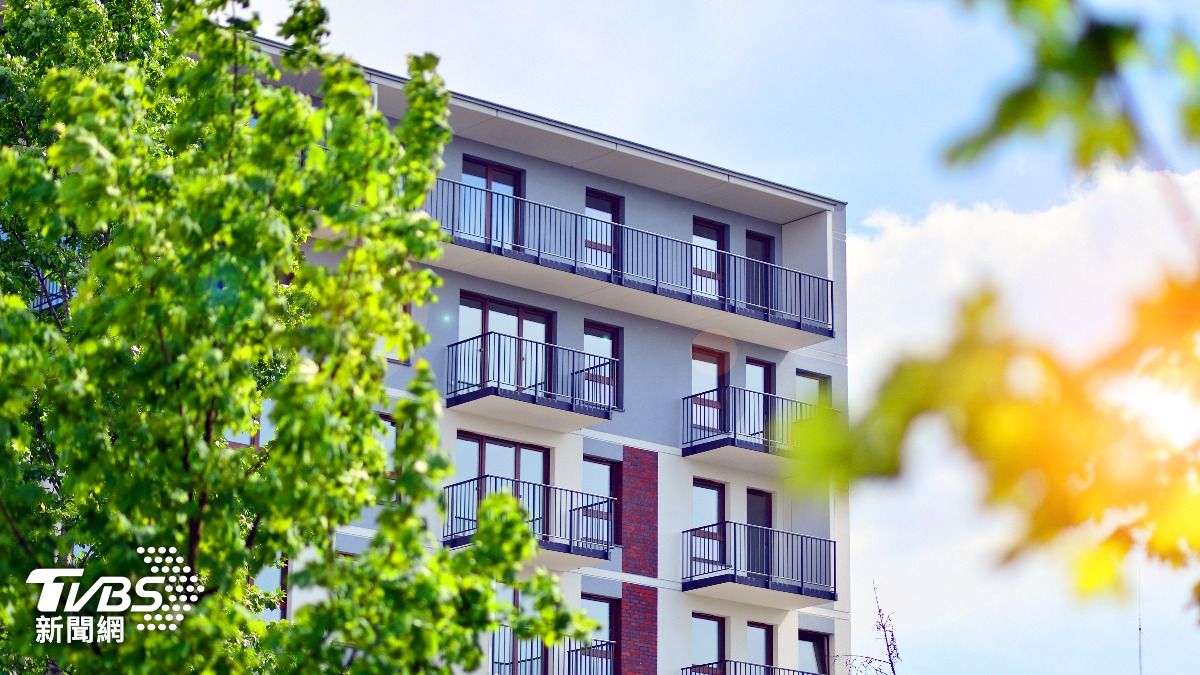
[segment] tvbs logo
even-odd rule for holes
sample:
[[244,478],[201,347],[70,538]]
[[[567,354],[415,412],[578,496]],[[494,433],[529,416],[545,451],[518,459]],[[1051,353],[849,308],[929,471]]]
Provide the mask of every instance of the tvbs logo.
[[57,643],[64,642],[124,642],[124,614],[134,612],[136,630],[175,631],[199,598],[205,587],[199,584],[199,578],[174,548],[139,547],[137,551],[149,568],[150,575],[137,577],[136,582],[122,576],[102,576],[85,589],[77,579],[85,573],[82,568],[38,568],[29,573],[26,582],[42,586],[36,609],[42,616],[36,618],[36,638],[38,642]]

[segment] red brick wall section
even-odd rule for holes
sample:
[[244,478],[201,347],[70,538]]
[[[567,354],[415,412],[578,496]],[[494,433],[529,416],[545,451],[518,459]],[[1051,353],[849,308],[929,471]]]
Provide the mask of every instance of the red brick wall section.
[[624,583],[622,588],[620,630],[618,646],[620,650],[620,669],[622,674],[652,675],[657,672],[657,624],[658,620],[657,591],[655,587]]
[[622,568],[624,572],[651,577],[658,577],[658,460],[657,453],[643,449],[625,446],[623,453],[620,496],[622,545]]

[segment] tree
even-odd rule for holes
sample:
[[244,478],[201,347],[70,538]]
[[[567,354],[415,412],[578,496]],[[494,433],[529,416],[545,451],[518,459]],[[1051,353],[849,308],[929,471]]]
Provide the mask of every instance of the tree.
[[878,588],[873,585],[876,605],[876,616],[874,627],[884,645],[885,658],[857,655],[836,656],[834,661],[840,661],[845,664],[848,672],[852,675],[897,675],[896,665],[901,659],[894,629],[893,613],[885,612],[879,599]]
[[[831,417],[803,425],[799,475],[815,485],[830,479],[841,483],[898,473],[904,441],[915,422],[932,416],[942,419],[988,480],[987,503],[1016,510],[1025,526],[1007,554],[1010,558],[1084,526],[1102,529],[1104,537],[1079,555],[1075,577],[1078,589],[1087,593],[1120,587],[1122,561],[1134,549],[1178,567],[1194,561],[1200,549],[1200,445],[1174,446],[1154,426],[1128,414],[1110,395],[1113,388],[1139,379],[1196,398],[1200,371],[1196,343],[1200,328],[1200,278],[1172,278],[1159,293],[1136,304],[1132,329],[1122,344],[1081,367],[1071,366],[1007,326],[997,293],[986,288],[964,301],[955,337],[943,352],[928,358],[900,358],[869,409],[847,427]],[[1180,86],[1179,128],[1190,141],[1200,140],[1200,50],[1191,36],[1178,31],[1169,50],[1156,49],[1151,30],[1132,19],[1093,14],[1084,3],[1061,0],[998,0],[1012,25],[1028,39],[1034,58],[1030,74],[1002,98],[990,123],[947,153],[951,162],[970,161],[1012,135],[1069,133],[1075,164],[1084,169],[1103,159],[1148,161],[1155,168],[1166,169],[1157,143],[1142,119],[1129,75],[1138,68],[1157,70]],[[1178,222],[1200,253],[1200,228],[1168,173],[1163,173],[1162,196],[1176,207]]]
[[[408,357],[427,337],[402,308],[429,300],[437,278],[412,263],[440,254],[440,227],[420,209],[449,139],[447,95],[431,54],[409,57],[408,112],[393,132],[374,106],[359,68],[321,48],[327,14],[316,0],[296,0],[281,31],[294,45],[278,66],[250,44],[259,21],[245,2],[183,1],[9,0],[3,7],[0,67],[0,579],[0,668],[90,672],[281,671],[443,672],[479,666],[479,637],[505,621],[520,635],[553,640],[584,635],[588,622],[563,607],[555,582],[543,573],[517,578],[536,546],[520,508],[510,497],[485,499],[473,545],[453,557],[436,542],[421,512],[435,502],[449,462],[435,449],[438,397],[421,362],[409,398],[388,402],[378,341]],[[177,632],[127,631],[123,643],[39,644],[33,635],[37,588],[25,582],[32,568],[83,566],[85,585],[101,575],[145,575],[139,547],[173,547],[200,576],[199,600]],[[325,599],[295,610],[290,620],[265,624],[256,612],[282,599],[251,586],[254,571],[303,555],[308,564],[291,576],[291,585],[321,589]],[[346,559],[332,548],[333,529],[380,503],[379,532],[362,555]],[[262,448],[231,445],[226,436],[255,429],[266,399],[274,400],[275,439]],[[280,83],[283,72],[316,71],[321,74],[321,107]],[[307,262],[302,246],[317,227],[330,234],[321,246],[339,257],[333,269]],[[492,590],[499,581],[532,597],[535,611],[522,613]],[[394,473],[388,473],[380,410],[395,417]]]

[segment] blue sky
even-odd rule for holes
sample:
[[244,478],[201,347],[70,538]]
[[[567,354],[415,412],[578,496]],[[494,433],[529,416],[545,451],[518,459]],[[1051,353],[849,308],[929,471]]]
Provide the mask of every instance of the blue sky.
[[[1019,299],[1015,320],[1066,352],[1083,353],[1120,333],[1123,300],[1154,286],[1162,263],[1186,269],[1176,242],[1156,227],[1165,217],[1153,179],[1138,171],[1110,170],[1086,179],[1070,170],[1066,146],[1056,139],[1014,141],[976,166],[948,170],[939,159],[948,143],[983,121],[1003,86],[1017,79],[1027,64],[1021,41],[1004,28],[994,8],[971,11],[955,0],[748,2],[471,3],[333,0],[332,46],[373,67],[402,73],[405,53],[431,50],[443,58],[441,70],[451,89],[849,201],[852,405],[864,401],[895,350],[936,343],[946,332],[954,300],[986,274]],[[1071,595],[1063,551],[1050,552],[1002,569],[994,563],[1012,531],[1009,517],[980,511],[978,478],[935,428],[923,431],[912,445],[913,464],[902,481],[855,490],[852,551],[855,652],[879,653],[871,629],[871,580],[895,618],[906,675],[1049,673],[1137,673],[1138,591],[1145,625],[1145,673],[1195,672],[1200,640],[1196,611],[1185,604],[1197,572],[1174,573],[1149,565],[1130,567],[1131,591],[1124,601],[1079,601]],[[1172,142],[1170,103],[1175,93],[1148,74],[1135,83],[1179,173],[1196,168],[1196,158]],[[1102,0],[1092,4],[1119,13],[1135,6],[1164,26],[1177,19],[1200,27],[1200,6],[1178,18],[1173,3]],[[281,0],[258,3],[269,20],[280,17]],[[1180,178],[1200,205],[1200,175]]]

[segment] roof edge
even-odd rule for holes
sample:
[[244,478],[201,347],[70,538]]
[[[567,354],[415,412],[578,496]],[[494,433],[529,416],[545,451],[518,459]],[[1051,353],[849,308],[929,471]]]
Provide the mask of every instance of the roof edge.
[[[518,118],[556,128],[565,132],[583,135],[604,143],[609,143],[646,153],[670,162],[721,174],[728,180],[737,179],[765,188],[781,191],[798,197],[821,202],[834,206],[846,206],[848,202],[736,171],[643,144],[507,106],[450,90],[452,99],[491,109],[498,114],[502,113]],[[358,63],[359,67],[367,74],[369,79],[395,83],[402,86],[409,78]],[[261,36],[254,36],[253,40],[264,47],[281,52],[289,48],[287,43]]]

